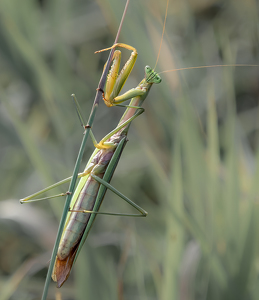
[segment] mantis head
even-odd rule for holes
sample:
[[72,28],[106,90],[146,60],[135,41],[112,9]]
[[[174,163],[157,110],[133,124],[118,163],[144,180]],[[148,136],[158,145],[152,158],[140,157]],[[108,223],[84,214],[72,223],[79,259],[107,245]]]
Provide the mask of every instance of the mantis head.
[[160,83],[162,80],[160,76],[159,76],[157,72],[154,71],[150,66],[146,66],[145,68],[146,80],[148,83]]

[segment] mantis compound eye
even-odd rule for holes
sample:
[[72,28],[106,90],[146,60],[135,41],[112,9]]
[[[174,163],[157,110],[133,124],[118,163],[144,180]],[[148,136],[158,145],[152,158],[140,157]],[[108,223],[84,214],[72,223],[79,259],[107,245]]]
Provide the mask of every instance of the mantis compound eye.
[[146,66],[145,69],[146,74],[148,71],[148,73],[152,71],[151,67],[150,66]]
[[154,79],[155,84],[156,83],[160,83],[162,80],[162,79],[157,73]]

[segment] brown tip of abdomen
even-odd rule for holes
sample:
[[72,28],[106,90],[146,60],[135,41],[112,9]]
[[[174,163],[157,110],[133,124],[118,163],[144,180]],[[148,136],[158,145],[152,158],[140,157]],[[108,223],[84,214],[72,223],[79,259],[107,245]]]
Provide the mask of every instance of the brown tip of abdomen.
[[75,256],[75,252],[69,254],[69,256],[63,260],[60,260],[57,256],[56,259],[54,267],[52,274],[52,278],[56,283],[57,281],[57,287],[60,288],[68,278],[72,267]]

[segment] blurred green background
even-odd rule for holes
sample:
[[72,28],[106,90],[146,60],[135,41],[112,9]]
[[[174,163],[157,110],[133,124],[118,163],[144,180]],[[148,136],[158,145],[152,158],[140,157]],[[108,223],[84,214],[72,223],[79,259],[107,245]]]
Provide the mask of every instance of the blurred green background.
[[[74,267],[70,278],[60,290],[63,300],[72,299],[190,300],[194,299],[249,300],[258,299],[259,291],[258,195],[259,191],[258,123],[259,67],[219,67],[217,68],[188,70],[161,74],[163,82],[153,87],[144,104],[145,114],[134,121],[129,134],[129,140],[112,181],[114,186],[149,212],[147,218],[141,219],[121,217],[99,216]],[[13,0],[1,0],[0,5],[0,208],[0,299],[40,299],[63,204],[63,199],[20,205],[19,199],[71,175],[82,138],[82,130],[70,96],[74,92],[88,118],[98,82],[108,53],[94,54],[95,51],[112,45],[124,6],[124,1],[116,0],[24,0],[20,2]],[[258,1],[170,0],[164,40],[157,67],[158,72],[177,68],[221,64],[258,64],[259,49],[258,18]],[[143,0],[131,0],[119,41],[136,47],[139,54],[135,67],[125,86],[124,91],[136,86],[143,76],[145,64],[154,67],[159,46],[167,1]],[[98,140],[115,127],[122,114],[122,108],[108,108],[102,103],[96,116],[93,129]],[[130,212],[132,208],[108,191],[101,211]],[[94,149],[89,139],[82,168]],[[52,282],[48,299],[55,299],[56,287]],[[129,51],[122,50],[124,59],[128,59]],[[52,193],[67,191],[65,186]]]

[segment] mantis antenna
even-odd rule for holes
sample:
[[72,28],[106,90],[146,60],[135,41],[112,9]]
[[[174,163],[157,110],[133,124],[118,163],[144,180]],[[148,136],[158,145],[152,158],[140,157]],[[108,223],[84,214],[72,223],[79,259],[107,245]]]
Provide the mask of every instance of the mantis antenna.
[[158,74],[166,73],[176,71],[186,70],[195,69],[209,68],[220,67],[259,67],[259,65],[247,64],[228,64],[226,65],[217,65],[203,66],[187,67],[185,68],[173,69],[160,72]]
[[160,43],[159,49],[156,61],[154,68],[154,71],[157,65],[161,50],[163,39],[164,35],[165,27],[167,16],[169,1],[170,0],[167,0],[167,4],[166,8],[164,21],[162,33]]

